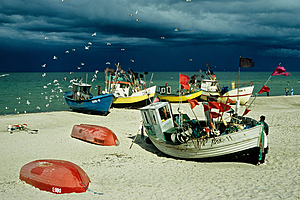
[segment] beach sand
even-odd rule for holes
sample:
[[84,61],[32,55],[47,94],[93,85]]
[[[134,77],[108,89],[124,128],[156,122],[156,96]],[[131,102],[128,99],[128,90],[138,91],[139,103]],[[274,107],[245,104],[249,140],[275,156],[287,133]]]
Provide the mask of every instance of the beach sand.
[[[152,145],[145,142],[139,134],[131,149],[129,148],[140,126],[141,116],[139,110],[117,109],[111,109],[111,113],[106,116],[90,115],[68,111],[32,114],[25,114],[5,116],[0,116],[1,159],[0,163],[0,191],[1,199],[300,199],[300,156],[299,152],[300,124],[300,96],[281,96],[279,97],[258,97],[253,103],[247,116],[252,117],[258,120],[260,115],[265,115],[270,129],[269,138],[269,153],[266,158],[268,164],[256,166],[248,163],[230,162],[221,162],[207,163],[177,159],[168,156],[162,153]],[[39,159],[60,159],[75,163],[85,171],[91,180],[89,189],[104,195],[95,194],[90,191],[82,193],[58,194],[42,191],[20,180],[19,175],[21,167],[30,162]],[[120,142],[119,146],[106,147],[89,143],[70,137],[71,131],[74,125],[84,123],[93,124],[108,127],[116,134]],[[29,128],[38,130],[37,135],[22,131],[11,133],[7,131],[7,125],[27,123]],[[193,109],[199,119],[204,119],[203,108],[201,104]],[[182,104],[181,108],[193,117],[189,104]],[[178,104],[173,104],[173,110],[177,110]],[[240,115],[243,111],[245,107],[240,107]]]

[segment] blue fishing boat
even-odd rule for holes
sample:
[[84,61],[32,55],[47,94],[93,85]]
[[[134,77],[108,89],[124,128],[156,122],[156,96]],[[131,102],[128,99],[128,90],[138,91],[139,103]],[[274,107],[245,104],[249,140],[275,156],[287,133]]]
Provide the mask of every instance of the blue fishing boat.
[[95,114],[100,114],[104,115],[108,114],[113,101],[113,94],[100,94],[100,90],[97,91],[99,91],[97,96],[93,96],[91,93],[91,87],[93,87],[89,84],[83,83],[73,83],[73,90],[69,92],[65,92],[64,97],[67,103],[70,107],[73,110],[79,112]]

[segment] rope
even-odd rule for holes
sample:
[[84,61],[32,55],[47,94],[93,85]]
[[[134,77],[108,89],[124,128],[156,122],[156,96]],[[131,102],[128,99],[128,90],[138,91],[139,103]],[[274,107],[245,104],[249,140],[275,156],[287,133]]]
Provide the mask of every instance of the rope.
[[102,195],[105,193],[100,193],[90,190],[84,182],[82,182],[82,184],[86,190],[94,193],[95,194]]

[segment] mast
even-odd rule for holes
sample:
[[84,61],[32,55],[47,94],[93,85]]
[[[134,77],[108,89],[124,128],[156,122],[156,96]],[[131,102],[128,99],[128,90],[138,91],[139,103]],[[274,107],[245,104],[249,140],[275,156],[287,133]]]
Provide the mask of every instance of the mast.
[[239,85],[240,73],[241,59],[241,55],[240,58],[239,65],[238,69],[239,67],[238,74],[238,85],[237,89],[238,87],[237,92],[237,96],[236,107],[236,111],[237,115],[239,112],[239,107],[240,103],[239,98]]

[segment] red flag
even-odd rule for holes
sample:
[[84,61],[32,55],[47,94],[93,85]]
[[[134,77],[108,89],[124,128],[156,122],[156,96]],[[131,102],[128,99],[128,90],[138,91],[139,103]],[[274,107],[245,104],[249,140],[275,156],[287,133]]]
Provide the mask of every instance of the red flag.
[[242,116],[246,115],[247,113],[251,111],[252,110],[250,110],[246,108]]
[[254,65],[254,61],[252,59],[248,58],[240,58],[240,62],[239,66],[240,68],[243,67],[253,67]]
[[208,106],[209,104],[210,108],[213,108],[220,109],[220,107],[219,103],[215,102],[208,102]]
[[264,92],[269,92],[270,88],[264,85],[263,86],[261,89],[258,93],[259,94],[263,93]]
[[207,105],[203,104],[204,110],[205,113],[206,111],[210,110],[210,107]]
[[233,104],[236,103],[228,97],[226,101],[226,104],[231,104],[229,103]]
[[224,102],[220,102],[220,112],[225,112],[230,110],[231,106],[223,103]]
[[192,110],[196,105],[199,105],[198,101],[195,99],[191,99],[193,100],[188,99],[187,101],[190,103],[191,107]]
[[209,112],[211,120],[213,118],[223,117],[222,116],[222,115],[216,112]]
[[190,88],[189,83],[188,85],[189,79],[190,78],[186,75],[184,75],[180,74],[180,79],[181,89],[185,89],[189,90]]
[[281,65],[278,65],[274,72],[270,75],[272,76],[277,75],[284,75],[285,76],[290,75],[290,76],[292,75],[288,72],[284,72],[287,70],[285,68],[280,66]]

